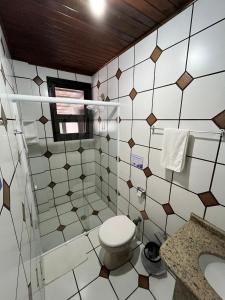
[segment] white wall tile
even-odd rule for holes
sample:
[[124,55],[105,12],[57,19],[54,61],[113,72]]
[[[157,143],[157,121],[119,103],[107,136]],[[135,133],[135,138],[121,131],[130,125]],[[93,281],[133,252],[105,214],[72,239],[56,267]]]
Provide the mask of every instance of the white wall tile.
[[159,228],[165,229],[166,221],[166,214],[162,206],[163,205],[161,205],[150,198],[148,197],[146,197],[146,205],[145,209],[148,216],[150,220],[151,220],[157,225],[161,227]]
[[169,235],[172,235],[180,228],[186,223],[183,219],[178,216],[174,214],[170,215],[169,214],[167,222],[166,231]]
[[162,26],[158,29],[158,39],[157,43],[160,48],[164,49],[177,43],[181,41],[189,36],[191,18],[192,10],[192,6],[191,6],[185,10],[167,22]]
[[193,34],[207,27],[224,18],[225,18],[225,4],[223,0],[217,0],[215,6],[215,1],[211,0],[200,0],[196,2],[195,1],[192,23],[192,27],[191,34]]
[[168,202],[169,200],[170,187],[170,183],[160,178],[153,175],[149,177],[147,183],[147,195],[156,201],[162,204],[164,204]]
[[92,83],[92,79],[91,76],[80,74],[75,74],[76,80],[82,82],[88,83]]
[[210,222],[217,226],[218,227],[223,230],[225,230],[225,207],[221,206],[215,206],[213,207],[208,207],[206,211],[205,219]]
[[58,77],[57,71],[58,70],[54,69],[43,67],[38,66],[37,69],[38,76],[44,81],[46,81],[46,78],[47,76],[52,77]]
[[137,92],[139,92],[152,89],[153,88],[154,74],[155,65],[152,60],[148,59],[135,66],[134,71],[134,88],[135,88]]
[[155,31],[143,39],[135,45],[135,64],[139,63],[148,58],[149,58],[154,49],[156,45],[156,31]]
[[104,66],[103,68],[99,70],[99,79],[100,83],[105,82],[103,81],[107,80],[107,66]]
[[123,72],[119,80],[119,97],[125,96],[129,95],[133,87],[133,68],[132,68],[128,70]]
[[181,173],[174,173],[174,175],[173,182],[187,189],[196,193],[199,193],[204,192],[209,190],[212,173],[214,164],[210,162],[207,162],[202,160],[191,158],[186,158],[186,163],[184,169]]
[[108,64],[108,78],[110,78],[114,76],[115,76],[119,66],[118,65],[118,57],[114,59]]
[[197,131],[207,131],[212,132],[217,131],[217,129],[214,123],[210,121],[201,121],[197,120],[195,121],[182,121],[181,120],[179,129],[180,128],[189,130],[193,130],[190,134],[189,138],[187,151],[187,155],[204,159],[212,161],[215,161],[216,156],[219,142],[219,135],[212,134],[208,133],[209,134],[200,133]]
[[210,119],[212,118],[225,109],[224,95],[225,91],[225,73],[216,74],[211,76],[207,76],[202,78],[196,79],[188,86],[184,92],[182,108],[181,118],[192,119]]
[[214,195],[215,196],[217,200],[220,204],[225,206],[225,196],[224,198],[225,192],[225,187],[224,183],[225,173],[225,165],[221,165],[217,164],[216,167],[213,180],[212,188],[211,190]]
[[133,101],[133,118],[136,119],[145,119],[151,114],[152,102],[152,91],[145,91],[147,92],[138,93],[134,100]]
[[112,99],[118,98],[118,79],[115,77],[114,77],[108,80],[108,96],[111,100]]
[[33,79],[37,75],[36,66],[28,64],[28,63],[16,60],[13,60],[13,62],[14,72],[15,76],[27,78]]
[[146,120],[135,120],[133,121],[132,132],[132,137],[135,143],[138,144],[143,145],[148,147],[149,146],[150,128],[150,127]]
[[155,87],[157,87],[173,83],[175,83],[183,73],[185,70],[185,66],[187,49],[188,41],[186,40],[169,49],[164,51],[161,55],[159,59],[156,64],[155,83]]
[[75,80],[75,74],[70,72],[62,71],[58,70],[58,77],[62,79],[73,80]]
[[134,65],[134,47],[132,47],[130,48],[119,56],[119,67],[121,71],[123,71],[129,68]]
[[196,214],[201,217],[203,217],[204,213],[205,207],[198,196],[188,191],[174,185],[172,185],[170,206],[171,205],[175,213],[187,220],[191,219],[190,218],[190,215],[192,212]]
[[131,137],[131,121],[126,120],[122,120],[119,124],[119,139],[123,141],[129,141],[129,140]]
[[124,97],[119,98],[120,108],[120,117],[122,120],[125,119],[132,119],[132,101],[130,97],[128,96]]
[[195,77],[216,72],[221,71],[225,69],[225,59],[223,50],[225,46],[225,40],[219,37],[223,36],[225,28],[225,21],[223,21],[203,31],[198,34],[191,37],[189,51],[187,69],[190,74]]
[[172,85],[166,87],[157,89],[154,91],[153,110],[153,114],[159,119],[179,119],[182,91],[179,89],[177,85]]

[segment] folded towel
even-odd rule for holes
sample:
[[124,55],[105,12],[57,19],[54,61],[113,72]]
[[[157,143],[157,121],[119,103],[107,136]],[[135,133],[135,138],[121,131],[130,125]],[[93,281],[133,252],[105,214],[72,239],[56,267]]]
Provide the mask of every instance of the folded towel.
[[188,142],[189,135],[189,131],[180,129],[168,128],[164,130],[163,148],[162,151],[161,161],[161,165],[166,168],[172,170],[176,172],[180,172],[183,170],[185,163],[186,154]]

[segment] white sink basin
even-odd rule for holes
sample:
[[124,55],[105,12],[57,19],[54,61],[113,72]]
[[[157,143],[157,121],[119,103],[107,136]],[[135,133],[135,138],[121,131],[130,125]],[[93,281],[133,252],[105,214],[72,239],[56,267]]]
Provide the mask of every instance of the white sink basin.
[[221,298],[225,300],[225,260],[222,259],[216,256],[208,254],[201,254],[199,258],[199,264],[200,268],[209,284]]

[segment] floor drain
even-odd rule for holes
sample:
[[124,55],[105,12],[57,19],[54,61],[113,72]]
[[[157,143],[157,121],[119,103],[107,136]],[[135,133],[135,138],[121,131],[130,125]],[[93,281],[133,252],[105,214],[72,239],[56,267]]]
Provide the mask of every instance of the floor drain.
[[83,215],[83,217],[82,215],[80,219],[82,220],[86,220],[87,218],[87,216]]

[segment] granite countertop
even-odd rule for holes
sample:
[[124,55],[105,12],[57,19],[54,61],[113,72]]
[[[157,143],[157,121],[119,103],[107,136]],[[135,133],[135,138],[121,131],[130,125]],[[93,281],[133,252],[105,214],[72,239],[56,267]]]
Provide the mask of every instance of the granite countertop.
[[161,257],[167,266],[184,285],[188,289],[190,290],[197,299],[206,300],[222,300],[215,291],[214,291],[205,278],[199,266],[199,256],[206,253],[215,255],[225,259],[225,232],[219,229],[208,222],[193,214],[191,214],[190,222],[188,222],[181,228],[161,246],[160,251]]

